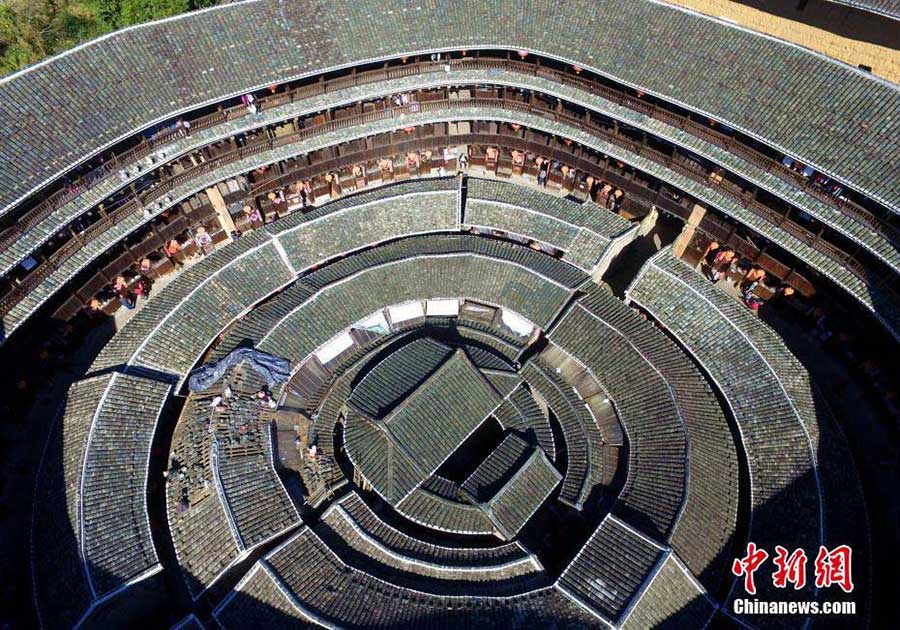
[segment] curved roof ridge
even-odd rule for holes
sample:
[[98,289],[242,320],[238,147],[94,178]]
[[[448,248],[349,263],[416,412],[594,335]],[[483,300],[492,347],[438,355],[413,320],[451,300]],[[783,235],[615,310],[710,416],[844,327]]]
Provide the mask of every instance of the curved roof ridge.
[[[900,208],[900,192],[893,180],[898,149],[888,150],[884,138],[899,130],[900,86],[806,48],[714,18],[653,0],[626,2],[575,0],[553,9],[531,0],[508,6],[466,1],[440,5],[434,0],[341,2],[311,19],[304,4],[269,0],[248,0],[129,28],[87,43],[0,80],[0,120],[3,130],[0,207],[8,209],[80,163],[121,140],[165,119],[248,91],[356,65],[436,51],[491,49],[523,50],[578,65],[739,130],[895,208]],[[601,23],[612,29],[634,28],[615,40],[586,38],[582,33]],[[255,23],[270,23],[275,36],[253,47],[236,47],[232,42],[253,40]],[[159,59],[159,63],[137,65],[138,74],[125,80],[120,69],[128,58]],[[685,27],[696,27],[706,44],[682,45]],[[772,114],[789,112],[803,104],[806,124]],[[649,40],[651,31],[655,42],[670,43],[674,53],[660,58]],[[59,137],[47,135],[63,125],[72,131]],[[57,124],[44,126],[31,123],[45,117]],[[758,83],[760,87],[747,95],[741,88]],[[460,25],[459,29],[443,29],[445,21]],[[854,113],[842,121],[837,112]],[[191,55],[193,45],[204,51]]]

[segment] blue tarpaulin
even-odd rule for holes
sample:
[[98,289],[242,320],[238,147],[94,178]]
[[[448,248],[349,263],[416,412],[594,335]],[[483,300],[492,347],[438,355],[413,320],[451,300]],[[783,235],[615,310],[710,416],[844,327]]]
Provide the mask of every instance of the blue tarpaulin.
[[193,392],[204,391],[220,380],[230,368],[242,362],[247,362],[251,368],[265,379],[270,390],[277,383],[287,382],[291,374],[291,365],[289,360],[251,348],[238,348],[219,361],[209,363],[195,370],[189,377],[189,389]]

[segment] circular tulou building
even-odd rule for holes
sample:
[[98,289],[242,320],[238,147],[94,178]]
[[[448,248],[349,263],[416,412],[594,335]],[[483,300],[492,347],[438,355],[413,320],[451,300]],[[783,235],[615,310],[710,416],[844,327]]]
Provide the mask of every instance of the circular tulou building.
[[[22,583],[5,587],[14,627],[83,628],[844,628],[895,627],[896,482],[900,319],[900,90],[891,78],[739,23],[655,0],[329,0],[246,0],[116,31],[0,79],[0,356],[8,369],[9,454],[4,554]],[[795,9],[848,18],[825,34],[847,38],[850,27],[862,23],[900,47],[900,7],[894,2],[863,0]],[[772,26],[800,17],[771,15]]]

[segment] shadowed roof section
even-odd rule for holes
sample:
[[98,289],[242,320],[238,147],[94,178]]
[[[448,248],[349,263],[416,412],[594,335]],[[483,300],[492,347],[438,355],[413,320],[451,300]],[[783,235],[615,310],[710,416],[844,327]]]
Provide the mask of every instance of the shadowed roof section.
[[493,451],[488,455],[462,484],[462,489],[469,493],[477,503],[482,503],[488,501],[502,489],[530,455],[531,449],[526,441],[514,433],[509,433]]
[[382,360],[358,382],[350,396],[349,401],[364,413],[374,418],[381,417],[399,403],[431,374],[436,371],[452,352],[450,348],[428,337],[415,340],[399,349]]
[[[2,212],[78,163],[139,130],[193,108],[276,83],[322,73],[327,70],[416,52],[486,48],[524,49],[578,64],[726,123],[764,141],[892,206],[900,209],[900,178],[895,177],[900,149],[893,141],[900,127],[900,91],[896,86],[811,51],[662,3],[649,1],[573,0],[563,4],[526,0],[513,4],[462,0],[450,3],[425,0],[334,0],[325,10],[310,2],[251,0],[127,29],[79,47],[0,80],[0,208]],[[616,37],[596,37],[597,32],[616,33]]]
[[900,3],[896,0],[827,0],[836,4],[841,4],[865,11],[889,17],[895,20],[900,20]]
[[562,476],[553,466],[541,449],[534,449],[531,455],[506,484],[483,507],[491,520],[505,539],[509,540],[516,536],[561,481]]
[[612,624],[617,624],[634,599],[649,582],[666,549],[633,529],[612,515],[607,516],[579,553],[558,579],[557,585],[565,594]]
[[345,446],[348,457],[360,473],[387,502],[396,504],[413,491],[422,482],[425,475],[384,431],[380,430],[376,422],[360,413],[349,409],[346,415],[345,438]]

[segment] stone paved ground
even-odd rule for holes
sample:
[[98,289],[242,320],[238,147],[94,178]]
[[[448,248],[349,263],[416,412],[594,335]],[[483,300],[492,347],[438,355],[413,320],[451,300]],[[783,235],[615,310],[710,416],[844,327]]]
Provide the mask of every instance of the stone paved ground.
[[[796,0],[754,0],[743,3],[732,0],[665,0],[670,3],[712,16],[725,18],[751,30],[759,31],[822,53],[855,66],[862,64],[872,67],[874,74],[900,84],[900,22],[874,17],[870,18],[845,6],[822,2],[810,3],[803,13],[798,13],[796,21],[754,7],[775,4],[796,6]],[[800,21],[805,14],[831,26],[840,27],[841,32],[851,34],[843,36]],[[892,40],[888,29],[894,30],[894,48],[869,42]],[[783,6],[776,11],[783,12]]]

